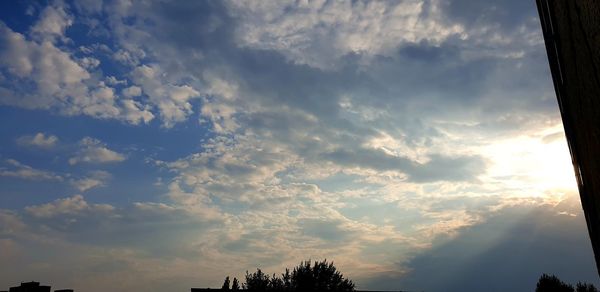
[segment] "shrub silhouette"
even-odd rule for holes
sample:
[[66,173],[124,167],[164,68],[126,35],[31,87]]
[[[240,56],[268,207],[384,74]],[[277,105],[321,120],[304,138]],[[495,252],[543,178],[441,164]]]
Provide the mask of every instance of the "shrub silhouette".
[[243,284],[244,289],[251,291],[342,291],[354,291],[355,284],[350,280],[344,278],[342,274],[338,271],[332,262],[328,263],[326,259],[320,262],[316,261],[311,266],[311,261],[304,261],[294,268],[291,273],[288,268],[279,278],[275,273],[271,276],[267,275],[259,269],[253,273],[246,272],[246,283]]

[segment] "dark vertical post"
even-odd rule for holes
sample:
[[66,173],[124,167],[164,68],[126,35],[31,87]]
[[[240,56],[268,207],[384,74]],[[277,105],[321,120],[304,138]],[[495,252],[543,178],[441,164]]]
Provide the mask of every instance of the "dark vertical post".
[[597,268],[600,276],[600,1],[594,0],[536,0],[555,89],[577,181],[582,204],[595,257]]

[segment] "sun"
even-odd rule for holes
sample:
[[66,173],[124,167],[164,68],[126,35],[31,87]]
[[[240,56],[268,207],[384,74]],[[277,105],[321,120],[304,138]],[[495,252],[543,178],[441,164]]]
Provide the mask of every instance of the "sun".
[[522,196],[542,196],[555,190],[575,191],[577,186],[568,147],[561,125],[541,130],[533,134],[514,137],[495,142],[484,148],[483,154],[491,160],[491,166],[487,174],[487,179],[504,184]]

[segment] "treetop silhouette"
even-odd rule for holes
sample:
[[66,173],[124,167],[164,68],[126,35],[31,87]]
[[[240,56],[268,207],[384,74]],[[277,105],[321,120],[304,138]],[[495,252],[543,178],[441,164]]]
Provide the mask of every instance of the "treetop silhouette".
[[[351,280],[347,279],[338,271],[333,262],[327,262],[327,260],[319,261],[315,261],[311,266],[311,260],[301,262],[301,263],[291,271],[286,268],[285,273],[282,273],[280,277],[275,274],[271,275],[265,274],[259,267],[255,273],[246,272],[245,278],[245,282],[242,286],[244,290],[251,291],[355,291],[355,285]],[[232,290],[239,290],[239,284],[234,277]],[[229,277],[226,277],[222,289],[229,289]]]

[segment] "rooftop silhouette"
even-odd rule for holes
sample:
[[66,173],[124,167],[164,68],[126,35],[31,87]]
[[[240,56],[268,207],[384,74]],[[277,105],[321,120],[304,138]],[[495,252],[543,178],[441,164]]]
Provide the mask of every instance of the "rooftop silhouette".
[[[10,292],[51,292],[51,286],[42,285],[41,286],[39,282],[32,281],[30,282],[23,282],[18,286],[12,287],[7,291]],[[61,289],[57,290],[54,290],[54,292],[74,292],[74,290],[70,289]],[[6,291],[0,291],[1,292],[8,292]]]

